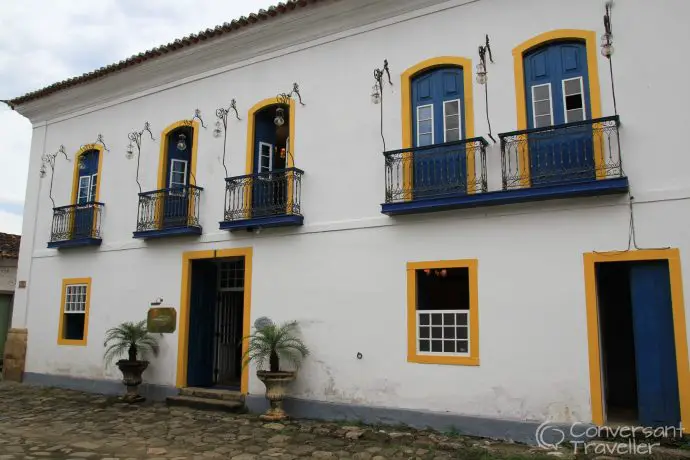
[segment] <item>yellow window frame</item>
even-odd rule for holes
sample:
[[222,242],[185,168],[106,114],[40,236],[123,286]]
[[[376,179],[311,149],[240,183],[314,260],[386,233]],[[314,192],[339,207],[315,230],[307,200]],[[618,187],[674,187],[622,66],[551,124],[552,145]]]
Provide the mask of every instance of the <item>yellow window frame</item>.
[[[445,260],[407,263],[407,305],[408,339],[407,362],[431,364],[478,366],[480,364],[479,355],[479,340],[478,299],[478,259],[463,259],[461,260]],[[416,271],[426,269],[443,269],[445,268],[467,268],[469,272],[469,317],[470,325],[469,356],[450,356],[418,354],[416,345],[417,337],[417,315],[416,304],[417,294]]]
[[[91,284],[92,280],[89,276],[84,278],[66,278],[62,280],[61,304],[58,329],[57,341],[58,345],[87,346],[87,343],[91,293]],[[80,340],[64,339],[64,322],[66,298],[66,291],[68,286],[72,286],[74,285],[86,285],[86,296],[84,318],[84,331],[83,338]]]

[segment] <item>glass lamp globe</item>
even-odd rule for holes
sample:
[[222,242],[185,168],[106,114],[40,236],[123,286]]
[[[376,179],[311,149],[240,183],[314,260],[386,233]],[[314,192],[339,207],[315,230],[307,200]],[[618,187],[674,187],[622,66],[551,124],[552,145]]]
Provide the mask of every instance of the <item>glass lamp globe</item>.
[[176,146],[178,150],[183,151],[187,148],[186,140],[186,136],[184,134],[180,134],[178,137],[178,141]]
[[601,53],[604,57],[609,58],[611,57],[614,51],[614,49],[613,45],[609,44],[607,45],[602,45]]
[[378,85],[375,84],[372,88],[371,99],[372,103],[376,105],[380,103],[381,98],[381,94],[380,94]]
[[126,157],[129,161],[130,160],[133,158],[133,145],[130,143],[127,147],[126,153]]
[[276,115],[274,119],[274,124],[279,127],[284,125],[285,122],[284,117],[284,111],[282,108],[278,108],[277,110],[276,108]]
[[478,84],[485,84],[487,80],[487,73],[485,67],[483,63],[479,63],[476,68],[476,80]]
[[41,178],[44,178],[46,175],[46,169],[45,165],[42,165],[39,172]]
[[612,43],[612,38],[611,34],[606,33],[601,36],[601,53],[604,57],[609,58],[613,54],[614,50]]
[[221,136],[222,132],[222,126],[220,122],[221,121],[217,121],[215,127],[215,128],[213,131],[213,135],[215,138],[219,138]]

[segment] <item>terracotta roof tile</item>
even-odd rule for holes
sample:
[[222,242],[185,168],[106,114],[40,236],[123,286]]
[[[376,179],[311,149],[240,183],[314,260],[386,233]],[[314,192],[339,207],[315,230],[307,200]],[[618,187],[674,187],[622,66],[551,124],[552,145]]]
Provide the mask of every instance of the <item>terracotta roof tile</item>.
[[249,17],[241,17],[230,22],[190,35],[166,44],[132,56],[113,64],[50,85],[40,89],[9,100],[0,100],[13,108],[18,105],[47,96],[62,90],[95,80],[116,72],[142,63],[155,58],[193,45],[206,40],[222,36],[237,30],[293,11],[299,7],[305,7],[311,4],[322,2],[326,0],[287,0],[269,8],[249,15]]
[[17,259],[19,254],[20,242],[21,237],[18,235],[8,234],[4,233],[0,233],[0,259],[5,258],[13,259]]

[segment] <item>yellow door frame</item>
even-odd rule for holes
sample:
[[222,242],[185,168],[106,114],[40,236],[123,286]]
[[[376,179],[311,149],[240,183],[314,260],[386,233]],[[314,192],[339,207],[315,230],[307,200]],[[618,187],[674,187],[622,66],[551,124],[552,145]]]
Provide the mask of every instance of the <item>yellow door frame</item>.
[[[249,336],[251,329],[251,323],[250,318],[251,304],[252,259],[253,253],[252,247],[229,249],[193,251],[184,252],[182,256],[182,269],[181,294],[178,333],[178,352],[176,382],[178,388],[187,387],[188,344],[189,340],[189,323],[191,284],[191,265],[193,260],[199,260],[232,257],[244,257],[245,264],[244,295],[243,301],[242,356],[248,351],[248,341],[243,339]],[[242,367],[240,392],[247,395],[249,379],[249,367]]]
[[648,250],[601,252],[584,253],[584,267],[586,298],[587,328],[589,351],[589,362],[592,422],[598,425],[604,425],[605,423],[599,336],[599,321],[595,267],[596,263],[664,260],[668,262],[671,287],[671,294],[673,318],[681,417],[684,433],[690,433],[690,371],[688,365],[688,351],[686,330],[685,307],[683,295],[683,287],[679,249],[661,249],[657,250]]

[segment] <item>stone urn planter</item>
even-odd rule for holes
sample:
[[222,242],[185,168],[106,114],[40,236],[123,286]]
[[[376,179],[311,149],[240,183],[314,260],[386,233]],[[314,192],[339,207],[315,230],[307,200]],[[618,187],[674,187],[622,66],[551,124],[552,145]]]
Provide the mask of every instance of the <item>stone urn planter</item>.
[[288,384],[295,380],[296,376],[296,372],[286,371],[273,372],[261,370],[257,372],[257,377],[263,382],[266,387],[265,395],[269,402],[270,406],[269,410],[259,417],[263,420],[272,421],[280,421],[286,419],[287,415],[283,408],[283,402],[287,389]]
[[[264,384],[266,388],[265,394],[270,406],[267,412],[259,417],[264,420],[276,421],[285,420],[288,416],[283,408],[283,401],[286,395],[288,386],[297,376],[297,370],[281,370],[281,359],[289,362],[297,369],[303,358],[309,355],[309,350],[297,335],[297,325],[295,321],[276,326],[269,318],[261,317],[254,323],[255,333],[244,339],[249,339],[249,346],[243,357],[243,366],[247,365],[252,361],[256,362],[258,369],[257,376]],[[269,370],[262,369],[268,361]]]
[[122,398],[123,402],[133,403],[143,401],[144,397],[139,394],[138,388],[142,381],[142,374],[149,364],[147,360],[139,359],[139,355],[144,355],[149,352],[157,357],[159,350],[157,339],[147,331],[146,321],[141,321],[137,323],[129,322],[123,323],[107,331],[104,344],[106,348],[104,359],[107,365],[119,357],[126,354],[128,359],[119,359],[116,364],[124,376],[122,381],[126,388],[126,393]]
[[116,364],[122,373],[123,377],[122,381],[126,388],[126,393],[122,398],[123,402],[133,403],[143,401],[145,398],[140,395],[138,389],[143,380],[142,377],[144,370],[148,367],[149,363],[148,361],[139,361],[119,360]]

